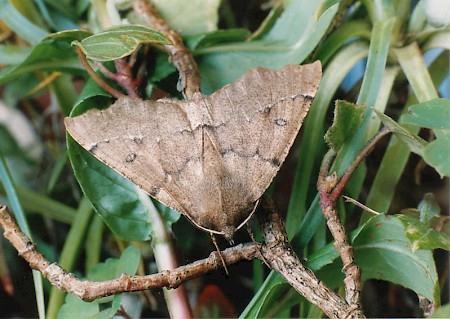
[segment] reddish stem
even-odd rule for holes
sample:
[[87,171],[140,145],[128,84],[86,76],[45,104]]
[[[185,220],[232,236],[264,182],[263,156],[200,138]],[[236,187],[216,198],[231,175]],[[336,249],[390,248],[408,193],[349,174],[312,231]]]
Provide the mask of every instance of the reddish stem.
[[78,46],[76,50],[76,51],[80,61],[89,75],[98,85],[117,99],[124,96],[125,95],[121,92],[113,88],[104,81],[92,68],[88,62],[84,54]]

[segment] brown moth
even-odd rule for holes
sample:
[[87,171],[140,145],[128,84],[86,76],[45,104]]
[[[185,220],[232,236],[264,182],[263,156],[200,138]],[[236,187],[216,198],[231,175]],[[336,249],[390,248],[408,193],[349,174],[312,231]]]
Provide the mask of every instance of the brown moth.
[[321,80],[321,62],[306,65],[288,65],[279,71],[270,70],[258,67],[250,71],[235,83],[226,86],[211,95],[188,100],[177,100],[165,99],[150,101],[127,97],[118,99],[112,106],[105,110],[92,109],[74,118],[65,118],[65,125],[71,136],[83,147],[100,160],[133,182],[157,200],[188,217],[196,226],[213,234],[221,234],[230,241],[235,231],[245,224],[250,217],[258,200],[268,187],[284,161],[310,107]]

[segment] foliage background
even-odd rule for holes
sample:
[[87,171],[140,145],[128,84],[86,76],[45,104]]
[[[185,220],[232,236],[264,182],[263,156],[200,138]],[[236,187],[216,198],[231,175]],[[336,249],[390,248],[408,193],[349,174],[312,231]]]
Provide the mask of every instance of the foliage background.
[[[334,100],[341,99],[372,107],[402,123],[409,106],[442,97],[449,98],[449,79],[450,20],[443,15],[450,6],[449,1],[340,1],[255,1],[175,1],[154,1],[169,24],[180,32],[199,65],[203,91],[206,95],[234,80],[256,65],[278,68],[288,63],[303,63],[320,59],[324,67],[324,78],[300,137],[270,190],[279,210],[285,217],[292,244],[321,278],[334,287],[340,286],[342,275],[317,203],[315,186],[319,165],[327,146],[323,138],[333,119]],[[141,260],[134,268],[141,273],[156,272],[154,253],[149,240],[154,234],[151,203],[141,198],[133,185],[115,177],[115,173],[89,158],[75,143],[69,141],[67,150],[62,117],[91,107],[108,105],[111,98],[88,79],[70,44],[72,38],[42,38],[52,32],[85,27],[95,33],[122,22],[121,17],[135,23],[138,19],[127,9],[127,0],[115,6],[113,1],[0,1],[0,22],[2,41],[0,45],[1,85],[0,126],[1,182],[0,200],[11,207],[23,229],[30,233],[41,251],[51,260],[82,277],[88,274],[94,279],[100,270],[114,277],[121,259],[98,265],[107,258],[125,256],[131,260]],[[437,140],[444,141],[435,153],[448,155],[448,128],[436,129],[421,123],[402,125],[414,134],[420,133],[423,143],[410,133],[406,133],[407,146],[396,137],[385,139],[359,169],[346,190],[347,194],[379,212],[402,213],[419,218],[427,227],[411,238],[406,234],[421,225],[409,219],[379,217],[366,223],[369,215],[343,202],[338,205],[348,229],[353,229],[358,260],[367,279],[363,293],[364,311],[370,317],[421,317],[416,292],[436,301],[448,302],[448,253],[434,248],[449,248],[445,239],[434,240],[424,234],[448,213],[448,156],[435,156],[426,149],[435,135]],[[186,284],[191,300],[202,300],[200,307],[212,312],[211,303],[217,303],[243,316],[284,316],[317,317],[319,313],[258,262],[243,262],[230,268],[229,278],[219,271]],[[64,296],[41,281],[3,240],[0,253],[0,271],[4,284],[0,292],[0,317],[36,317],[43,297],[48,316],[68,317],[72,308],[90,315],[112,316],[121,300],[117,298],[104,301],[102,308],[80,304],[68,297],[63,308]],[[206,256],[213,248],[208,235],[194,228],[184,218],[156,204],[164,222],[172,228],[179,261],[183,264]],[[167,94],[180,97],[176,89],[177,75],[164,53],[153,49],[148,62],[144,92],[148,96]],[[350,134],[341,147],[334,168],[341,174],[363,145],[380,127],[380,119],[368,108],[358,129]],[[146,301],[128,296],[123,299],[135,309],[143,308],[143,317],[168,315],[162,291],[148,292]],[[448,114],[449,100],[438,100],[437,105]],[[413,254],[411,250],[414,241],[428,246]],[[132,239],[138,250],[124,250]],[[236,242],[248,241],[246,234],[239,233]],[[215,286],[198,297],[209,282]],[[9,279],[14,288],[14,295],[8,295]],[[345,23],[334,25],[342,14]],[[93,211],[90,200],[103,218]],[[437,121],[429,111],[431,123]],[[398,133],[400,129],[394,124],[392,129]]]

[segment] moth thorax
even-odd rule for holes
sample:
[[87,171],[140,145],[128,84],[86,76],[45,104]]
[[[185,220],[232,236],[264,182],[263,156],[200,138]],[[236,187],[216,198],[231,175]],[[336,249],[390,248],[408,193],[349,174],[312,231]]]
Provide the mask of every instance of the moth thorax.
[[194,204],[197,211],[197,222],[202,226],[209,229],[222,233],[228,241],[232,240],[233,235],[239,225],[248,217],[251,212],[254,204],[248,200],[248,192],[240,182],[239,179],[229,175],[223,176],[222,174],[221,178],[214,176],[208,176],[202,181],[197,189],[199,190],[198,202]]

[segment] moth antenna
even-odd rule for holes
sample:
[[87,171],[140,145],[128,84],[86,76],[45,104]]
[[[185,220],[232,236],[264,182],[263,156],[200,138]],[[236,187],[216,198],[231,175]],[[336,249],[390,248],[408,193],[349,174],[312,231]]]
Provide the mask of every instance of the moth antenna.
[[248,222],[246,224],[246,228],[250,238],[251,238],[252,242],[256,245],[259,252],[262,258],[262,262],[268,267],[270,268],[268,261],[266,259],[263,254],[261,250],[261,246],[259,244],[255,239],[254,233],[253,232]]
[[214,245],[219,255],[223,265],[226,275],[229,276],[229,274],[225,261],[223,257],[220,249],[216,240],[216,238],[213,233],[210,233],[211,238]]

